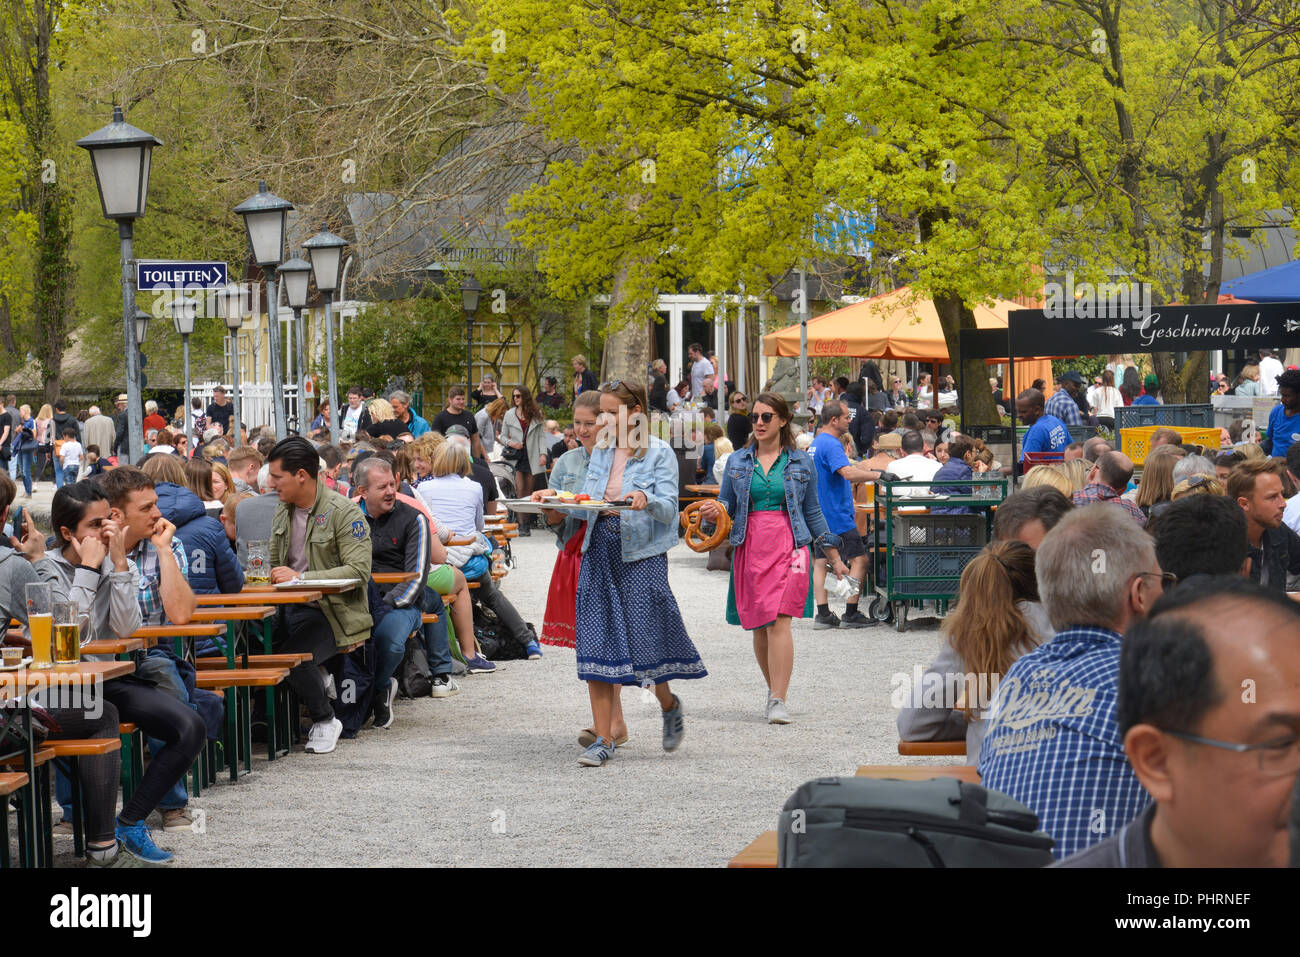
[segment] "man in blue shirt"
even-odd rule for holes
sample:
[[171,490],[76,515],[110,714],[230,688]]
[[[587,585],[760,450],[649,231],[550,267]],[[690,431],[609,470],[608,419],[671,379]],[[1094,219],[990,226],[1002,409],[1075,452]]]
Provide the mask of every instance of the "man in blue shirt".
[[1065,423],[1055,416],[1045,413],[1043,396],[1040,391],[1032,388],[1021,392],[1016,399],[1016,413],[1018,418],[1030,427],[1024,438],[1021,450],[1021,463],[1027,453],[1063,452],[1072,440]]
[[[843,448],[842,437],[851,427],[851,411],[837,400],[827,400],[823,406],[820,418],[822,425],[810,448],[817,474],[819,504],[831,531],[841,537],[840,558],[849,566],[851,576],[860,583],[865,580],[868,562],[865,545],[857,529],[851,483],[876,480],[884,472],[850,462]],[[858,610],[858,595],[849,599],[843,618],[830,611],[825,582],[827,573],[824,554],[818,545],[813,577],[817,612],[814,618],[814,629],[866,627],[875,623]]]
[[1269,456],[1285,458],[1290,447],[1300,433],[1300,371],[1288,370],[1277,377],[1278,393],[1281,403],[1273,408],[1269,416],[1267,437],[1260,442],[1261,447]]
[[1131,623],[1144,617],[1163,591],[1164,579],[1151,538],[1120,509],[1096,504],[1073,510],[1045,536],[1035,558],[1040,595],[1056,633],[1051,640],[1018,658],[1001,678],[987,718],[989,725],[977,762],[983,786],[1006,793],[1038,814],[1041,828],[1055,839],[1053,854],[1060,859],[1108,838],[1138,816],[1151,800],[1128,764],[1116,714],[1122,635]]
[[1161,404],[1157,397],[1159,390],[1159,383],[1158,376],[1153,373],[1148,373],[1144,379],[1144,393],[1133,400],[1132,405],[1136,406]]
[[1084,382],[1080,373],[1071,370],[1060,376],[1059,387],[1046,402],[1044,410],[1046,414],[1058,418],[1068,426],[1080,426],[1087,425],[1077,401],[1076,397]]

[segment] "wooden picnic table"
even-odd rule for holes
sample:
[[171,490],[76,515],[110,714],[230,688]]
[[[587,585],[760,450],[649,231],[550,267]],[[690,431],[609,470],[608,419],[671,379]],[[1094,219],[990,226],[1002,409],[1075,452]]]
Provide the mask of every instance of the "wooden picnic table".
[[131,673],[136,669],[131,661],[81,661],[74,665],[66,665],[39,670],[28,667],[16,671],[0,672],[0,699],[12,696],[20,696],[32,691],[48,687],[52,684],[63,686],[87,686]]
[[115,638],[113,639],[97,639],[88,642],[81,647],[81,656],[110,654],[119,655],[145,649],[145,641],[141,638]]
[[400,584],[414,581],[420,577],[418,572],[376,572],[371,575],[373,581],[378,585],[391,584]]
[[274,616],[276,612],[276,608],[268,604],[246,605],[223,607],[205,607],[197,609],[190,620],[195,623],[224,622],[235,621],[259,621]]
[[683,487],[686,491],[696,495],[715,497],[719,494],[720,486],[716,485],[706,485],[688,484]]
[[352,590],[360,584],[360,580],[353,580],[343,585],[327,585],[308,580],[286,587],[278,587],[271,584],[245,585],[241,594],[264,594],[268,593],[275,594],[291,593],[297,591],[317,591],[323,594],[337,594]]
[[205,594],[196,596],[197,603],[200,608],[211,607],[232,607],[262,605],[303,604],[319,600],[324,592],[310,590],[250,591],[246,589],[240,593],[224,594]]

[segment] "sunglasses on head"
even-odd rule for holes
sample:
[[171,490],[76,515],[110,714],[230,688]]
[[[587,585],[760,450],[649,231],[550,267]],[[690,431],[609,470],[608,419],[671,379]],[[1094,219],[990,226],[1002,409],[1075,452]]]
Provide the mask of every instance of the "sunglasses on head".
[[775,412],[752,412],[749,417],[752,423],[757,423],[761,421],[764,424],[769,424],[775,415]]

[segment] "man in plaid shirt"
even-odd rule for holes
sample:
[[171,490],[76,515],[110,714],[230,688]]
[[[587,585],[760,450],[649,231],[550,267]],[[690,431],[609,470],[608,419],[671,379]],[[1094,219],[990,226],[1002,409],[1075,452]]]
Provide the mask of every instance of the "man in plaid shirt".
[[1060,387],[1047,399],[1044,410],[1046,414],[1054,416],[1069,426],[1083,426],[1087,424],[1075,398],[1084,384],[1081,374],[1072,370],[1061,375],[1059,382]]
[[1124,509],[1141,527],[1145,527],[1147,518],[1135,503],[1122,498],[1134,471],[1132,460],[1126,454],[1112,451],[1101,454],[1089,473],[1085,487],[1073,493],[1072,499],[1074,506],[1079,507],[1098,502],[1111,502]]
[[1015,661],[1001,681],[988,716],[989,726],[978,760],[982,786],[1005,793],[1034,810],[1042,828],[1055,839],[1054,855],[1059,859],[1106,839],[1136,817],[1151,800],[1128,764],[1117,720],[1118,667],[1123,633],[1130,623],[1143,617],[1162,593],[1164,580],[1150,537],[1118,509],[1086,507],[1070,513],[1046,535],[1035,557],[1040,594],[1057,635]]

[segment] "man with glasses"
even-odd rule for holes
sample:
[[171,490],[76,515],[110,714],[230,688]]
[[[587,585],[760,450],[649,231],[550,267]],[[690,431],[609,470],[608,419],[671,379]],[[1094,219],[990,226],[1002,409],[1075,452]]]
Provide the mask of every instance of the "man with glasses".
[[730,401],[731,412],[726,424],[727,436],[734,449],[739,449],[748,444],[752,431],[752,427],[749,416],[747,397],[738,390],[732,394]]
[[1140,815],[1106,840],[1061,864],[1070,867],[1286,867],[1289,859],[1288,813],[1300,763],[1300,651],[1295,640],[1300,631],[1300,605],[1238,576],[1196,577],[1165,595],[1125,637],[1120,662],[1118,693],[1118,728],[1131,769],[1153,801]]
[[1128,763],[1116,715],[1120,654],[1126,630],[1146,615],[1175,577],[1164,573],[1158,563],[1152,539],[1121,510],[1110,506],[1094,505],[1072,510],[1045,536],[1035,555],[1039,594],[1056,634],[1052,639],[1018,658],[999,681],[978,763],[982,786],[1005,793],[1037,813],[1041,826],[1055,840],[1054,856],[1061,859],[1114,835],[1145,808],[1150,799]]

